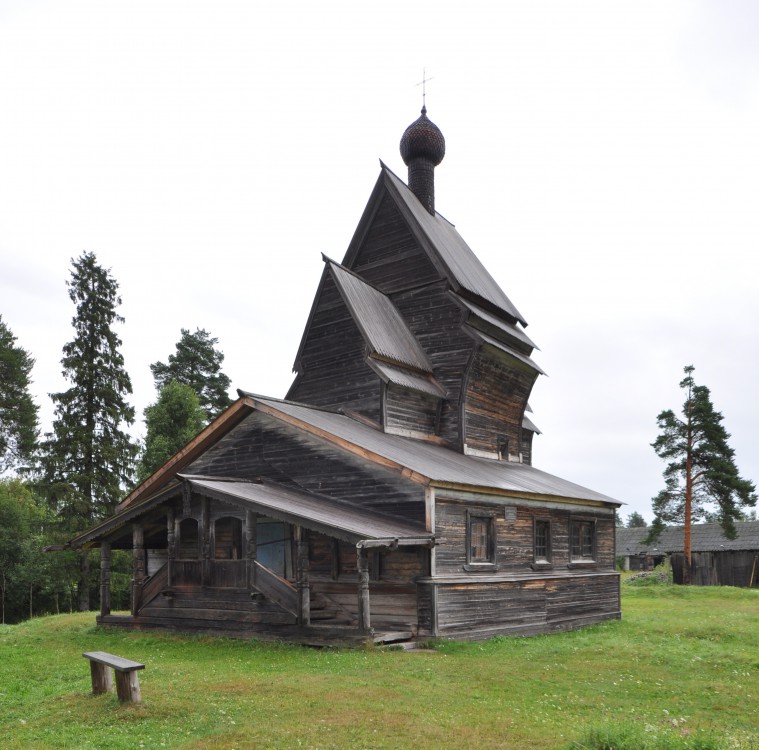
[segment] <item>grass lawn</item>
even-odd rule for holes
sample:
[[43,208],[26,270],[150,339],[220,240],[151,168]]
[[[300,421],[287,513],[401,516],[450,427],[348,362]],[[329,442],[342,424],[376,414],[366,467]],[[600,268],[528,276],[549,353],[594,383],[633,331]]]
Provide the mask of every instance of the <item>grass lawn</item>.
[[[42,618],[14,626],[0,626],[0,745],[4,748],[220,748],[397,749],[402,748],[540,750],[651,748],[759,748],[759,590],[622,585],[624,619],[568,633],[528,638],[501,638],[479,644],[443,643],[432,652],[412,653],[378,650],[323,650],[231,640],[97,629],[93,613]],[[91,696],[88,662],[80,656],[84,650],[104,650],[147,664],[140,676],[143,704],[120,706],[114,695]],[[617,738],[614,745],[601,738],[606,732]],[[631,732],[633,737],[626,745],[618,739]]]

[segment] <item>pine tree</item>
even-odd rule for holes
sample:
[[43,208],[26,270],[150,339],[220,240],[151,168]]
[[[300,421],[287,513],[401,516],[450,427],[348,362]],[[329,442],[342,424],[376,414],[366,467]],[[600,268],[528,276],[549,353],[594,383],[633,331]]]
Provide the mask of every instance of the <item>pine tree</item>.
[[172,380],[162,388],[155,403],[147,407],[144,412],[147,431],[144,449],[138,467],[138,479],[142,482],[191,440],[205,425],[206,415],[194,390],[188,385]]
[[[124,429],[134,422],[134,410],[125,399],[133,391],[119,348],[122,342],[113,329],[114,324],[124,322],[115,310],[121,302],[117,283],[107,270],[98,265],[94,253],[86,253],[72,262],[72,276],[68,282],[69,296],[77,307],[73,322],[75,337],[63,347],[63,375],[72,385],[67,391],[50,395],[55,405],[55,416],[52,434],[48,434],[43,449],[44,480],[49,500],[70,533],[75,533],[110,515],[114,510],[121,494],[132,478],[136,447]],[[80,560],[79,609],[89,609],[88,564],[87,554],[83,553]]]
[[688,366],[683,369],[686,376],[679,385],[686,393],[681,419],[671,410],[662,411],[657,418],[660,434],[652,445],[658,456],[669,462],[664,471],[665,487],[653,500],[654,521],[649,539],[654,540],[666,524],[682,524],[684,528],[685,583],[690,583],[691,547],[691,524],[700,520],[713,508],[713,513],[728,539],[736,536],[735,521],[741,519],[741,507],[756,505],[755,484],[740,477],[734,461],[734,451],[728,444],[729,435],[722,424],[723,415],[713,409],[709,388],[695,384],[693,376],[694,366]]
[[181,339],[176,345],[176,353],[168,356],[168,363],[156,362],[150,365],[156,387],[159,391],[173,380],[190,386],[195,391],[206,414],[206,419],[211,420],[232,403],[228,393],[231,383],[230,378],[220,370],[225,355],[215,347],[219,340],[203,329],[197,329],[193,334],[187,329],[181,329]]
[[12,469],[30,465],[37,444],[38,430],[37,406],[30,395],[31,373],[34,361],[27,351],[16,345],[16,338],[0,316],[0,474]]

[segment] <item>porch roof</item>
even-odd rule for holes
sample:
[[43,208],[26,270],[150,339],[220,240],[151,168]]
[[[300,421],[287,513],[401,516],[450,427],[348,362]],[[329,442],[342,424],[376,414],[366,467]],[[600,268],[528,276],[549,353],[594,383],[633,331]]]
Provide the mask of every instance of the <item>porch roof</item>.
[[375,546],[386,543],[392,546],[428,546],[434,544],[434,536],[421,525],[396,520],[377,512],[320,495],[313,494],[269,481],[176,474],[177,479],[162,491],[116,514],[71,540],[67,545],[72,548],[80,548],[110,536],[138,518],[154,511],[163,503],[183,494],[183,482],[198,494],[246,508],[258,513],[353,543],[367,542],[366,546]]
[[187,482],[193,491],[205,496],[243,506],[259,513],[354,543],[366,540],[390,540],[400,545],[426,545],[433,543],[434,535],[420,526],[402,522],[376,512],[319,495],[315,495],[270,482],[228,479],[200,478],[190,475],[178,475]]

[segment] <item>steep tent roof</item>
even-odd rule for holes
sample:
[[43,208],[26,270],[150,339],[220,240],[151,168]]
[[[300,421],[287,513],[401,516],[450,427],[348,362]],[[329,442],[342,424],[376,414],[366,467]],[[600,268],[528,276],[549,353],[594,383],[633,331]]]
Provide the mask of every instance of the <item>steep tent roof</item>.
[[383,164],[382,176],[390,194],[394,196],[413,231],[427,252],[432,254],[444,271],[455,291],[462,289],[490,303],[501,311],[526,326],[526,321],[450,222],[437,213],[433,215],[426,210],[406,185]]
[[375,215],[384,197],[388,195],[398,208],[414,237],[442,276],[446,278],[455,292],[464,293],[502,315],[511,323],[519,322],[526,327],[526,321],[450,222],[437,213],[430,214],[412,192],[391,170],[381,163],[381,172],[342,263],[348,268],[352,267]]

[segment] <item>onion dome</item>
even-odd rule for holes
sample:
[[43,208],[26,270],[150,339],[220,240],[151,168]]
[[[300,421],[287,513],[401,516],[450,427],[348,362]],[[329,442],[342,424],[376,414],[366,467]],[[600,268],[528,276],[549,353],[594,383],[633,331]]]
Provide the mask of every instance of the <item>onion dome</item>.
[[408,166],[413,159],[422,158],[431,162],[433,166],[439,165],[445,154],[445,140],[441,131],[427,116],[426,106],[423,106],[420,117],[405,130],[400,142],[400,150],[404,163]]
[[426,117],[426,106],[422,106],[421,116],[405,130],[400,142],[400,151],[403,159],[408,168],[408,186],[429,213],[435,215],[434,190],[434,169],[443,159],[445,152],[445,140],[439,128]]

